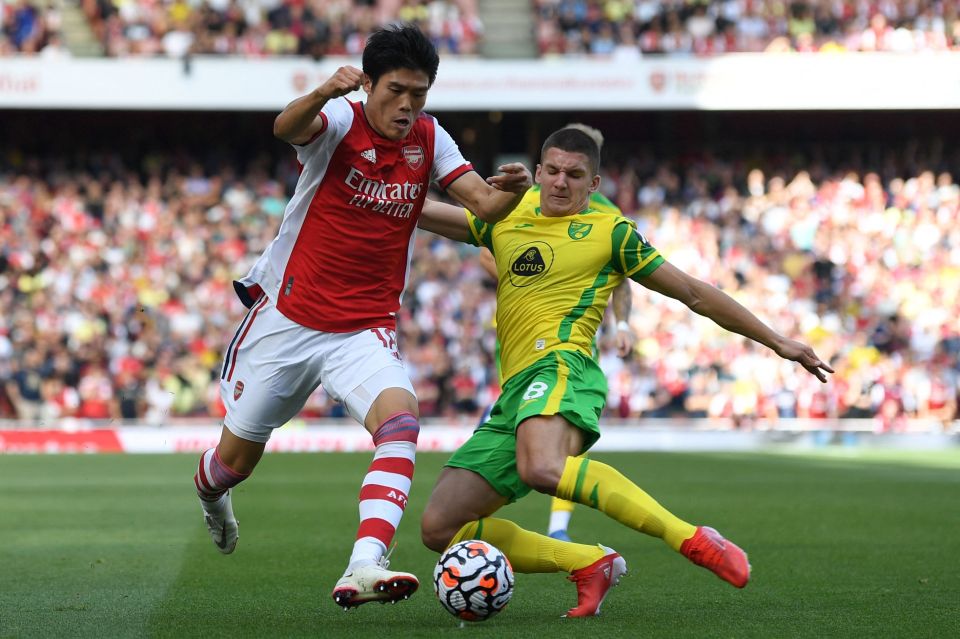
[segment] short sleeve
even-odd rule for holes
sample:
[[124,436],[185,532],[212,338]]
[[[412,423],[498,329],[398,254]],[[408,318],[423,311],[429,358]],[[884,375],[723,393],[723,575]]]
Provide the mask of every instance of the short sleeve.
[[325,141],[330,140],[340,141],[352,125],[354,112],[350,102],[344,96],[327,102],[318,114],[323,123],[321,129],[314,134],[312,138],[303,144],[292,144],[297,151],[298,158],[302,163],[320,148],[325,146]]
[[464,209],[467,219],[468,227],[470,231],[469,243],[475,246],[482,246],[487,248],[493,252],[493,242],[492,233],[494,225],[486,222],[477,217],[468,210]]
[[615,224],[612,236],[612,262],[615,270],[632,279],[636,279],[650,275],[664,262],[664,258],[659,253],[636,228],[635,224],[627,218],[620,218]]
[[473,167],[461,154],[458,147],[447,131],[434,119],[434,159],[431,178],[440,188],[445,189],[455,180],[468,172],[473,171]]

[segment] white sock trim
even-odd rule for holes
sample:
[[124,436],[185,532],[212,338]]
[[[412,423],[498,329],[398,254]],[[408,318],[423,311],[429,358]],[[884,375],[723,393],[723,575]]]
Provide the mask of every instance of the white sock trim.
[[563,532],[567,530],[572,513],[572,511],[562,510],[555,511],[551,511],[548,529],[548,534],[563,530]]

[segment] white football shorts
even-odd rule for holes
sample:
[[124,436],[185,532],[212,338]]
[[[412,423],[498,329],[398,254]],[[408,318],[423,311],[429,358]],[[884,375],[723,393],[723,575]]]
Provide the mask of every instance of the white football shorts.
[[220,393],[226,409],[225,426],[236,436],[250,441],[267,442],[273,430],[285,424],[301,410],[308,398],[320,384],[333,399],[343,403],[349,414],[362,424],[375,399],[387,388],[402,388],[417,397],[397,349],[395,332],[390,329],[376,328],[347,333],[322,332],[303,326],[283,316],[268,297],[263,296],[251,308],[228,346],[221,372]]

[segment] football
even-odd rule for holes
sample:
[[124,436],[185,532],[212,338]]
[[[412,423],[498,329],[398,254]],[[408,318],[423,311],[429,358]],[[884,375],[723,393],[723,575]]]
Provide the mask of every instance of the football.
[[434,589],[441,603],[451,614],[461,619],[471,621],[483,621],[503,610],[510,600],[513,592],[514,578],[512,568],[506,556],[494,546],[481,540],[466,540],[453,545],[443,553],[434,571]]

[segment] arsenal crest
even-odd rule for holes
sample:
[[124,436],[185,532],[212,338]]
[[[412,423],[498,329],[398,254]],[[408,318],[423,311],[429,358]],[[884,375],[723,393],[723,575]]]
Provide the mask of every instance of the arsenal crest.
[[423,164],[424,158],[424,153],[422,148],[418,146],[407,146],[402,149],[402,153],[405,160],[410,168],[416,170]]
[[244,384],[242,381],[238,380],[235,385],[233,393],[233,397],[236,402],[239,399],[244,389]]

